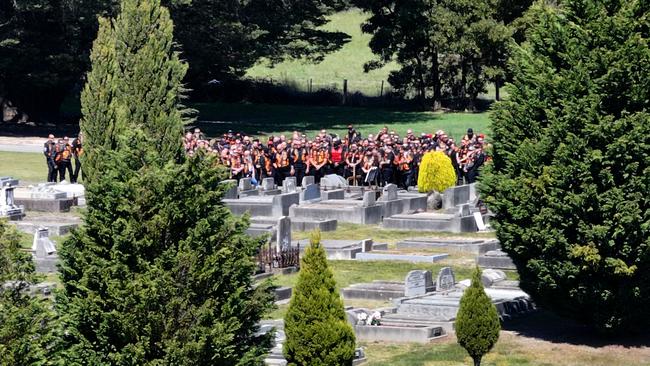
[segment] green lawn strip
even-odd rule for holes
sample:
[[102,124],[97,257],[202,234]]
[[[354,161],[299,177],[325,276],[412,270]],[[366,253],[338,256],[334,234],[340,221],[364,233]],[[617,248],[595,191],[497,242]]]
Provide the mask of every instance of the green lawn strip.
[[0,176],[9,176],[20,180],[21,185],[43,182],[47,181],[47,166],[43,154],[39,153],[9,152],[0,152]]
[[391,110],[378,108],[321,106],[281,105],[214,102],[216,103],[198,103],[191,106],[199,110],[199,120],[212,122],[203,122],[196,124],[210,136],[217,136],[230,130],[256,135],[275,135],[284,134],[288,136],[295,130],[313,137],[320,129],[327,128],[328,132],[342,134],[346,132],[347,125],[351,123],[365,136],[376,133],[385,126],[403,136],[408,128],[417,133],[435,133],[440,128],[458,140],[470,126],[478,133],[485,133],[489,135],[487,113],[443,113]]

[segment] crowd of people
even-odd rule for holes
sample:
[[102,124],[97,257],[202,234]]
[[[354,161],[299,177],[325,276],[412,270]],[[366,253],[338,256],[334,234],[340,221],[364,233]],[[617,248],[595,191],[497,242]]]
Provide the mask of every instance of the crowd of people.
[[[80,157],[83,153],[82,140],[82,135],[80,132],[79,136],[71,141],[67,136],[57,140],[53,134],[48,135],[48,139],[44,144],[43,152],[45,156],[48,170],[47,179],[48,182],[57,182],[57,177],[59,182],[66,179],[66,171],[68,174],[69,182],[76,184],[80,173],[84,176],[81,167]],[[72,163],[74,159],[74,170]]]
[[433,134],[422,133],[417,137],[410,128],[403,137],[385,127],[376,134],[370,134],[364,137],[349,124],[347,133],[343,136],[328,133],[324,128],[313,139],[295,130],[288,138],[284,135],[267,137],[263,140],[240,133],[229,132],[217,138],[208,140],[198,128],[185,134],[183,141],[185,152],[191,155],[201,148],[209,153],[218,154],[220,162],[230,170],[230,177],[237,180],[249,176],[255,184],[265,178],[272,177],[279,187],[287,176],[295,176],[299,185],[305,175],[313,175],[317,184],[325,174],[337,174],[346,178],[351,185],[381,186],[392,183],[404,188],[416,185],[421,157],[428,151],[441,151],[448,155],[456,172],[457,184],[470,183],[476,181],[480,168],[488,158],[485,152],[486,142],[483,134],[477,134],[470,128],[458,143],[441,130]]

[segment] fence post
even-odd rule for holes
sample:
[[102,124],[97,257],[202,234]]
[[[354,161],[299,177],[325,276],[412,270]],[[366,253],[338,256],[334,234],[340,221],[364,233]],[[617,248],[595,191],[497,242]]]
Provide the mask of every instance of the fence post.
[[313,91],[313,80],[314,79],[310,78],[309,83],[309,93],[312,93]]
[[343,81],[343,105],[345,105],[347,101],[348,87],[348,81],[349,80],[345,79]]

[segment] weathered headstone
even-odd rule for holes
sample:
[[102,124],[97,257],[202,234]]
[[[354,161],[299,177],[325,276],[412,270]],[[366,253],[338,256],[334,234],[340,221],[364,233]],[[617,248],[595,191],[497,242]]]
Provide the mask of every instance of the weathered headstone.
[[464,204],[457,206],[458,211],[457,212],[457,216],[461,217],[465,217],[470,215],[470,205],[468,204]]
[[397,185],[391,183],[391,184],[386,185],[383,189],[382,196],[382,201],[393,201],[398,199],[398,195],[397,193],[398,189]]
[[348,186],[347,180],[343,177],[335,174],[328,174],[330,175],[326,175],[321,179],[320,183],[321,187],[328,189],[339,188],[347,188]]
[[453,271],[450,267],[445,267],[440,270],[436,280],[436,291],[444,291],[453,290],[455,283],[455,277]]
[[246,178],[241,178],[239,181],[239,185],[238,187],[240,191],[245,191],[252,190],[253,188],[252,183],[252,179],[248,177],[244,177]]
[[371,252],[373,248],[373,240],[371,239],[365,239],[361,241],[362,247],[362,252]]
[[304,185],[304,189],[300,194],[300,200],[303,201],[307,201],[319,199],[321,198],[321,193],[319,188],[318,185],[314,184],[309,184],[305,186]]
[[305,176],[302,178],[301,187],[305,188],[310,185],[313,184],[315,184],[315,177],[313,176]]
[[485,231],[487,228],[483,220],[483,218],[480,212],[476,212],[473,214],[476,224],[476,225],[479,231]]
[[417,296],[426,294],[427,287],[431,287],[432,283],[432,276],[430,271],[417,270],[413,270],[408,273],[405,279],[405,286],[404,295],[408,297],[413,296]]
[[363,198],[362,207],[367,207],[376,205],[376,195],[374,191],[369,191],[364,193]]
[[278,251],[289,248],[291,244],[291,219],[287,216],[283,216],[278,220],[277,224],[276,247]]
[[238,181],[230,179],[232,180],[225,180],[220,183],[223,184],[230,184],[229,189],[225,192],[224,197],[226,199],[237,199],[238,197],[238,191],[237,182]]
[[37,258],[44,258],[48,256],[56,253],[56,249],[55,245],[49,238],[49,229],[41,227],[36,230],[33,241],[32,250]]
[[274,180],[273,178],[264,178],[262,181],[261,188],[266,191],[275,189],[275,185]]
[[507,279],[505,272],[495,269],[486,269],[482,271],[481,280],[485,288],[486,287],[490,287],[496,283]]
[[283,186],[282,191],[283,189],[283,193],[292,193],[296,191],[297,190],[296,183],[296,177],[286,177],[283,181]]

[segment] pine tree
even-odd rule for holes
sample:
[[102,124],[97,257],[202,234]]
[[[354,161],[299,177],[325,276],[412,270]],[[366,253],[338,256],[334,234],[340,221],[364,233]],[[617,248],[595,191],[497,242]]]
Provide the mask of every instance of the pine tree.
[[329,366],[336,365],[352,365],[355,348],[355,338],[353,330],[347,322],[344,308],[331,271],[328,266],[325,251],[320,242],[320,233],[317,231],[311,235],[310,245],[306,250],[301,262],[301,267],[298,280],[285,319],[286,342],[284,344],[284,353],[289,365]]
[[30,254],[21,250],[18,232],[4,221],[0,219],[0,365],[9,365],[18,366],[39,364],[48,358],[48,342],[51,342],[51,329],[55,324],[50,301],[37,297],[33,297],[23,291],[28,287],[39,281],[40,277],[36,275],[33,262]]
[[484,355],[489,352],[496,343],[499,337],[500,325],[497,310],[485,292],[483,286],[481,279],[481,270],[477,267],[473,274],[471,284],[465,291],[460,301],[460,307],[457,316],[455,326],[457,341],[468,353],[473,360],[475,366],[479,366]]
[[650,257],[647,253],[650,235],[650,159],[650,77],[650,3],[642,1],[577,1],[563,1],[561,7],[539,4],[534,6],[530,17],[535,20],[527,34],[527,40],[521,47],[514,47],[511,67],[514,79],[510,87],[508,100],[498,103],[492,115],[493,147],[493,163],[482,176],[481,191],[495,216],[493,223],[502,246],[517,266],[522,288],[542,307],[607,332],[645,330],[650,323],[650,313],[645,309],[650,302]]
[[272,306],[273,296],[267,283],[253,288],[251,275],[254,270],[253,256],[262,243],[243,234],[249,221],[232,215],[222,203],[224,171],[216,166],[213,157],[198,154],[190,159],[182,155],[183,110],[180,104],[183,88],[181,83],[186,67],[173,48],[171,19],[158,0],[123,0],[120,14],[112,23],[104,19],[92,55],[93,66],[82,98],[84,114],[81,128],[87,135],[86,147],[89,152],[86,169],[90,177],[85,185],[88,207],[84,218],[85,224],[64,242],[60,255],[62,260],[61,274],[65,290],[57,296],[58,311],[65,316],[59,355],[63,364],[80,365],[246,365],[259,363],[270,347],[271,335],[257,335],[259,320]]

